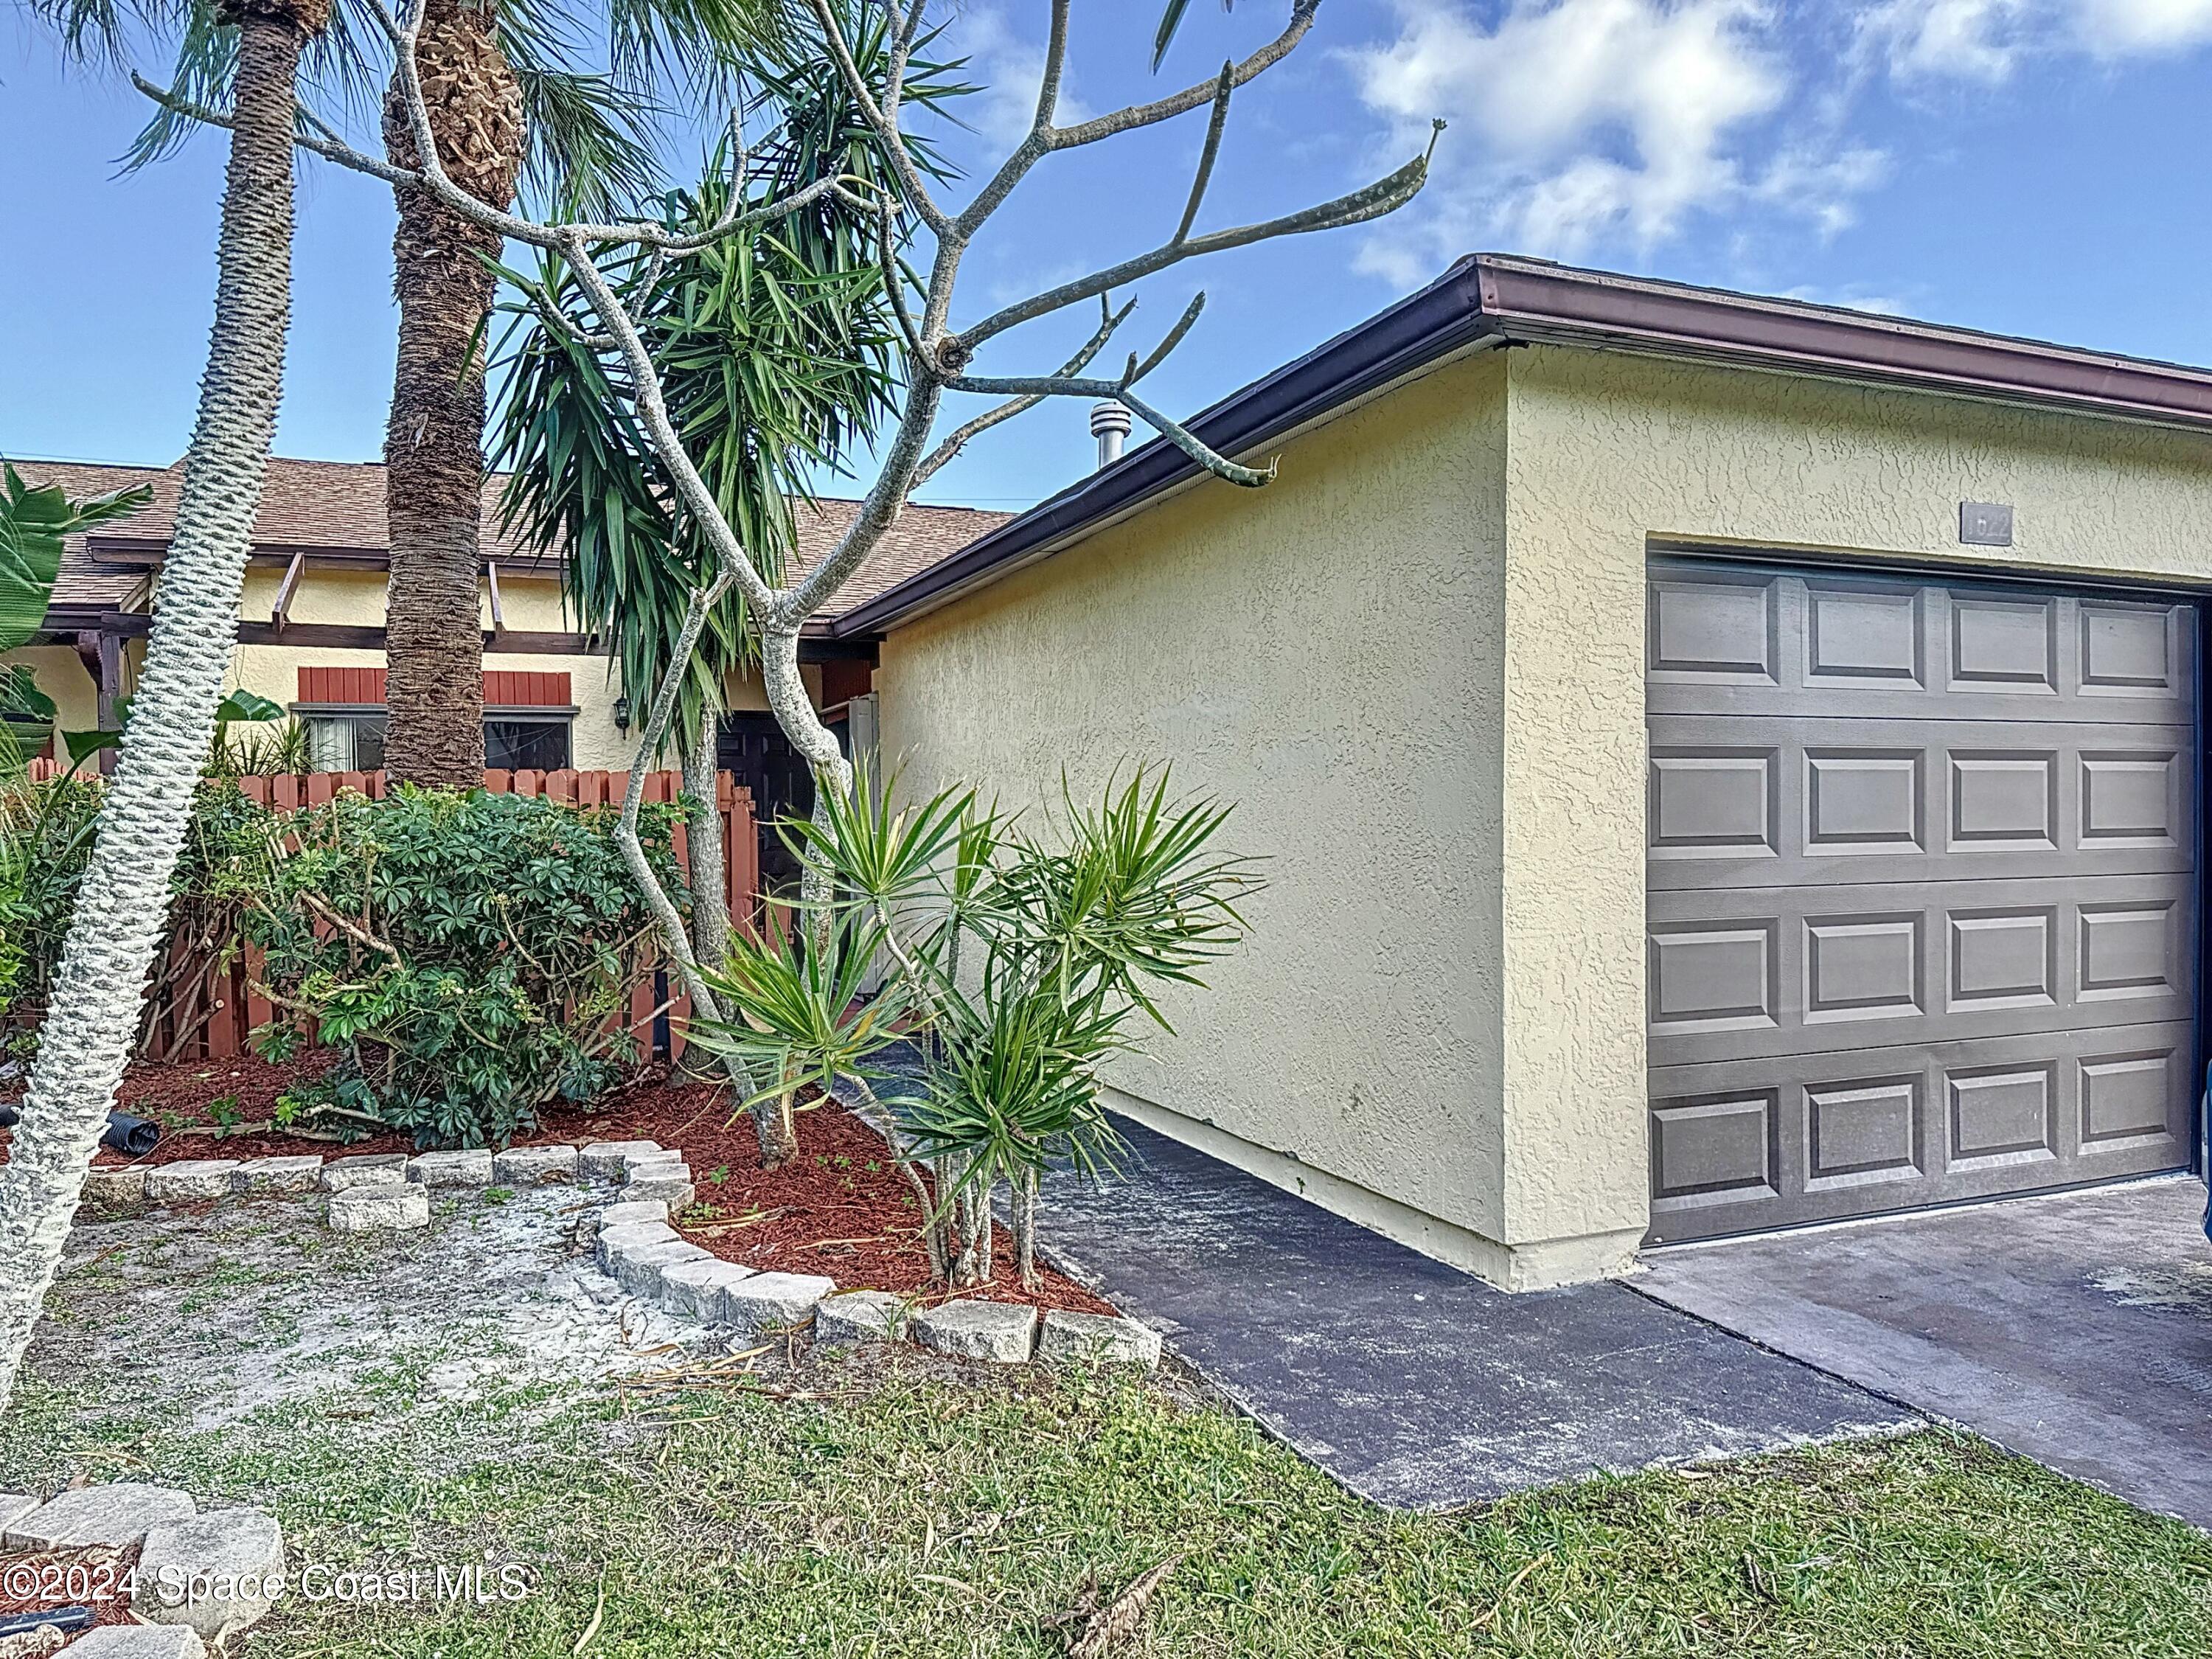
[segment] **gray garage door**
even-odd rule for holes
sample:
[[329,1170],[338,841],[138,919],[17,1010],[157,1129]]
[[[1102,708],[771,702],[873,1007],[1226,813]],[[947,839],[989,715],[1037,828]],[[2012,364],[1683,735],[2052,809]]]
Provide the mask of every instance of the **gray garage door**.
[[1652,1243],[1669,1242],[2114,1178],[2185,1165],[2193,1121],[2197,618],[2193,606],[2123,596],[1668,561],[1652,566],[1648,606],[1648,944]]

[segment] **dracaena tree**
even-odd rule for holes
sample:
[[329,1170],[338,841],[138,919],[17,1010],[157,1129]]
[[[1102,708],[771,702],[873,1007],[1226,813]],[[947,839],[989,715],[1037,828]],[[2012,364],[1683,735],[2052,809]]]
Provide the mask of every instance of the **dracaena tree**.
[[[206,366],[131,722],[100,810],[95,838],[55,978],[38,1052],[0,1185],[0,1401],[9,1392],[61,1255],[83,1182],[136,1037],[140,1005],[169,908],[171,883],[199,777],[207,763],[235,635],[245,568],[279,403],[289,319],[297,84],[302,54],[328,23],[327,0],[226,0],[221,21],[236,31],[231,137],[220,216],[216,291]],[[117,9],[108,6],[64,33],[77,50],[105,50]],[[173,23],[175,14],[160,0],[148,0],[147,22]]]
[[[895,334],[873,244],[876,219],[832,192],[760,236],[708,243],[690,259],[662,263],[622,246],[599,257],[606,277],[633,316],[657,369],[671,419],[722,514],[769,582],[781,583],[794,543],[793,503],[807,499],[817,471],[837,469],[892,408]],[[635,415],[635,389],[625,365],[590,340],[599,331],[585,297],[559,256],[543,252],[533,270],[507,272],[516,291],[494,456],[510,476],[502,501],[507,524],[528,544],[559,557],[568,605],[578,623],[607,641],[624,696],[647,705],[667,673],[690,594],[711,576],[716,555]],[[738,172],[728,144],[715,150],[701,187],[662,199],[663,223],[694,233],[723,216],[733,191],[768,203],[823,178],[881,182],[883,170],[873,137],[833,63],[787,35],[739,58],[769,131]],[[732,590],[708,617],[664,739],[678,748],[694,823],[715,823],[716,734],[726,680],[757,660],[757,638],[742,594]],[[728,915],[720,904],[694,902],[694,945],[703,961],[718,963],[728,950]],[[924,62],[909,75],[909,98],[939,107],[964,90],[946,66]],[[720,839],[709,833],[691,841],[695,893],[718,893],[723,883]],[[889,46],[879,15],[856,33],[855,58],[872,85],[880,85]]]
[[[1117,400],[1214,477],[1245,489],[1266,486],[1274,469],[1221,454],[1144,395],[1143,383],[1198,322],[1205,295],[1198,295],[1148,353],[1132,353],[1118,374],[1086,373],[1132,311],[1111,303],[1114,292],[1219,251],[1373,221],[1409,203],[1427,178],[1426,154],[1352,191],[1300,210],[1243,225],[1205,231],[1199,223],[1237,90],[1286,58],[1311,32],[1322,0],[1292,0],[1286,25],[1274,38],[1213,76],[1152,100],[1064,124],[1060,116],[1073,0],[1052,0],[1035,110],[1026,134],[957,207],[944,180],[933,179],[904,126],[908,68],[929,26],[932,0],[805,0],[799,11],[812,49],[834,66],[882,157],[883,177],[825,176],[765,198],[732,190],[719,217],[699,227],[650,218],[539,218],[507,211],[473,197],[449,174],[434,144],[419,57],[423,16],[364,0],[390,41],[417,162],[407,167],[359,152],[323,131],[301,134],[302,147],[394,185],[418,187],[483,229],[558,258],[592,321],[582,341],[622,372],[629,411],[647,439],[679,510],[695,520],[713,560],[690,592],[641,732],[647,748],[657,748],[676,714],[700,637],[727,594],[739,595],[758,641],[765,695],[782,731],[814,773],[817,804],[853,796],[853,769],[811,702],[798,666],[800,631],[875,554],[915,489],[977,434],[1051,397]],[[605,269],[610,252],[632,249],[645,261],[647,286],[715,246],[770,237],[783,222],[831,198],[875,220],[872,244],[896,328],[896,404],[877,447],[873,478],[840,540],[811,568],[772,580],[707,482],[670,406],[661,368],[633,302]],[[1158,243],[957,325],[953,319],[968,255],[1018,187],[1049,159],[1194,114],[1206,118],[1174,228]],[[1054,372],[984,374],[976,356],[1026,325],[1096,301],[1100,324],[1083,347]],[[693,1003],[709,1021],[721,1015],[676,904],[653,878],[634,831],[645,775],[636,769],[623,806],[624,849]],[[855,16],[881,15],[890,48],[878,85],[855,58]],[[948,397],[988,398],[989,405],[939,436]],[[816,918],[827,912],[823,873],[811,870],[803,897]],[[763,1156],[774,1162],[790,1147],[765,1144]]]

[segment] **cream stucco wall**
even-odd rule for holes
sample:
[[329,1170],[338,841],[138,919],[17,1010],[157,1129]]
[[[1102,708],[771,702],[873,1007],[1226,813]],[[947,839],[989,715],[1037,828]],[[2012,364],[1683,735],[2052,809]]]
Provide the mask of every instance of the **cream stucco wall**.
[[877,677],[884,747],[910,793],[970,780],[1012,806],[1054,801],[1061,769],[1086,793],[1133,763],[1173,762],[1175,787],[1236,803],[1222,844],[1267,860],[1245,950],[1210,970],[1213,990],[1173,999],[1177,1037],[1151,1039],[1152,1059],[1120,1065],[1114,1077],[1133,1113],[1451,1261],[1505,1277],[1501,1204],[1498,739],[1501,674],[1503,368],[1493,359],[1436,378],[1287,447],[1279,482],[1256,493],[1210,482],[890,636]]
[[[1448,365],[1287,446],[1279,483],[1254,495],[1206,483],[892,633],[878,677],[886,743],[915,788],[963,777],[1023,800],[1047,794],[1063,759],[1081,786],[1129,757],[1174,757],[1182,782],[1240,802],[1231,839],[1273,860],[1249,947],[1177,1012],[1185,1036],[1119,1077],[1136,1115],[1406,1240],[1517,1287],[1625,1268],[1648,1223],[1644,1058],[1644,628],[1646,558],[1669,546],[2212,584],[2212,439],[2087,417],[1583,349],[1529,347]],[[1956,540],[1960,500],[2012,502],[2016,546],[1966,550]]]
[[[1781,551],[2194,584],[2212,582],[2212,439],[2076,416],[1595,350],[1536,347],[1510,353],[1504,742],[1505,1226],[1515,1239],[1645,1224],[1644,635],[1645,563],[1653,547]],[[2014,504],[2016,545],[2005,550],[1960,546],[1957,513],[1963,499]]]

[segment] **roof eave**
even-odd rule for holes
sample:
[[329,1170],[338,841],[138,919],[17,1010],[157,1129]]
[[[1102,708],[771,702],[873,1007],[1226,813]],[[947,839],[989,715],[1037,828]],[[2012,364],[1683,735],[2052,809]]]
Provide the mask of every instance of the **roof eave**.
[[[1200,414],[1189,426],[1214,450],[1234,458],[1340,411],[1476,343],[1547,343],[1626,351],[1926,392],[2200,430],[2212,429],[2212,372],[1843,309],[1630,278],[1503,255],[1468,255],[1431,285]],[[845,615],[835,624],[840,635],[880,635],[1132,514],[1200,476],[1197,464],[1158,438]]]

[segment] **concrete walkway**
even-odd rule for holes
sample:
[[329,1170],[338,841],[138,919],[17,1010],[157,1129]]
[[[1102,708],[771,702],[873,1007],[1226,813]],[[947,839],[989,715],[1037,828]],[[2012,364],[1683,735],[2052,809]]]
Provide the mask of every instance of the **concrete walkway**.
[[2149,1509],[2212,1528],[2212,1252],[2200,1227],[2206,1193],[2201,1182],[2180,1177],[1656,1253],[1637,1283],[1646,1292],[1765,1346],[1844,1376]]
[[1045,1186],[1040,1238],[1054,1260],[1164,1333],[1175,1350],[1257,1420],[1359,1494],[1393,1506],[1437,1510],[1592,1474],[1764,1451],[1816,1440],[1901,1431],[1921,1420],[1881,1400],[1613,1284],[1510,1297],[1159,1135],[1123,1121],[1133,1153],[1121,1182],[1095,1190],[1065,1176]]

